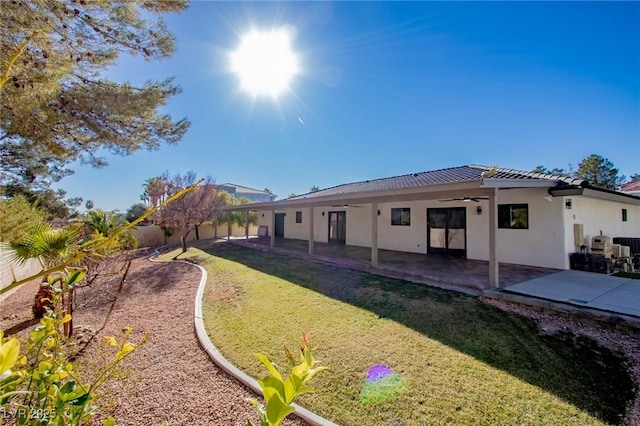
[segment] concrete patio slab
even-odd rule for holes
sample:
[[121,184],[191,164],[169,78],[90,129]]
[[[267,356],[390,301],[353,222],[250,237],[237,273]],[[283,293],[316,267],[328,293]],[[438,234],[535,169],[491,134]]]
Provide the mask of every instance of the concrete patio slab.
[[585,307],[604,310],[629,315],[640,316],[640,281],[583,271],[569,270],[547,275],[506,287],[504,291]]
[[590,303],[590,306],[601,309],[623,313],[640,317],[640,280],[629,280],[629,281],[597,298]]

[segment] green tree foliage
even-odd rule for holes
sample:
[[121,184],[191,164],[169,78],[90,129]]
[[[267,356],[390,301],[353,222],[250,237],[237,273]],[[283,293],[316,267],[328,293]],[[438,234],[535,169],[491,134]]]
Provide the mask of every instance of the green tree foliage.
[[549,169],[541,165],[538,166],[531,171],[535,173],[540,173],[553,175],[570,177],[571,173],[570,171],[565,171],[565,169],[559,168],[555,168]]
[[73,257],[79,248],[75,244],[80,234],[80,228],[77,224],[71,227],[60,229],[56,229],[46,223],[39,223],[29,229],[24,237],[17,242],[10,244],[14,252],[14,258],[18,261],[23,262],[30,258],[38,259],[41,263],[44,269],[49,269],[58,263],[63,262]]
[[137,203],[130,206],[127,210],[125,214],[125,219],[130,222],[132,222],[140,217],[146,212],[147,208],[143,203]]
[[[125,219],[120,215],[99,210],[89,211],[84,221],[85,227],[85,237],[94,239],[101,238],[110,237],[118,230],[126,225]],[[137,247],[137,242],[130,232],[125,232],[120,234],[118,238],[112,241],[114,243],[104,249],[106,249],[102,254],[110,254],[117,251],[125,249],[132,249]],[[138,217],[142,216],[147,211],[145,210]]]
[[49,188],[34,190],[21,185],[16,185],[12,184],[5,187],[5,191],[2,195],[7,198],[22,197],[31,204],[45,212],[47,221],[57,218],[65,219],[78,216],[78,206],[82,203],[82,198],[78,197],[65,200],[66,193],[63,189],[54,190]]
[[310,188],[309,192],[310,191],[311,193],[320,191],[320,188],[318,186],[314,185]]
[[10,243],[14,243],[19,241],[27,234],[28,230],[36,225],[44,222],[45,215],[43,211],[35,207],[24,198],[20,196],[8,199],[0,199],[0,242]]
[[[246,212],[240,211],[235,211],[230,213],[231,223],[240,226],[245,226],[247,223],[247,217]],[[227,206],[246,205],[251,203],[251,201],[245,197],[238,199],[232,196],[229,196],[224,199],[224,203],[223,205]],[[249,224],[254,226],[258,224],[258,212],[249,212]],[[223,223],[228,223],[228,215],[221,215]]]
[[624,176],[618,176],[619,169],[615,168],[612,162],[599,155],[593,154],[580,162],[575,173],[576,178],[588,180],[591,185],[612,190],[622,182],[625,180]]
[[158,176],[147,179],[143,185],[144,191],[140,198],[147,206],[154,207],[162,203],[166,195],[166,188],[167,184],[163,176]]
[[640,180],[640,173],[634,173],[634,174],[630,176],[629,181],[630,182],[638,180]]
[[[570,177],[587,180],[592,185],[607,189],[613,189],[625,181],[625,177],[618,175],[619,171],[612,162],[600,155],[593,154],[579,162],[577,170],[573,171],[570,164],[567,170],[560,168],[554,168],[550,169],[541,165],[532,170],[534,172]],[[640,177],[640,176],[634,175],[631,180],[635,177]]]
[[182,11],[186,6],[186,1],[78,1],[40,0],[36,1],[3,1],[0,10],[0,19],[3,27],[0,38],[0,184],[42,188],[70,172],[66,166],[77,158],[98,167],[107,164],[96,153],[101,150],[124,155],[140,149],[156,149],[163,143],[175,143],[181,139],[190,124],[184,119],[176,121],[158,111],[179,89],[171,80],[149,81],[141,85],[110,81],[103,71],[114,64],[122,53],[138,55],[148,60],[166,57],[175,49],[174,40],[160,16],[165,13]]

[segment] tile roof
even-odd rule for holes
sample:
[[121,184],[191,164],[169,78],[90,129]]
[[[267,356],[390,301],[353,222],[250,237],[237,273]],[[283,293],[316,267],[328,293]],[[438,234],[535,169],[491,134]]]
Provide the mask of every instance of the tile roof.
[[623,192],[640,192],[640,180],[636,180],[634,181],[628,182],[620,186],[620,191]]
[[[290,199],[306,198],[306,199],[318,196],[391,190],[429,185],[481,180],[483,172],[491,170],[492,167],[477,165],[465,165],[461,166],[389,177],[344,184],[324,189],[316,192],[300,195]],[[510,169],[496,168],[496,175],[491,179],[519,179],[526,180],[531,179],[552,181],[563,184],[579,186],[586,183],[585,181],[556,175],[521,171]]]

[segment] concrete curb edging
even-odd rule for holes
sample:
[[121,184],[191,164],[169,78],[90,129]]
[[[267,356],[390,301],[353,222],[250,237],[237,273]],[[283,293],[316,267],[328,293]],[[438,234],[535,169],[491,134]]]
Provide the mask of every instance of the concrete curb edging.
[[[201,273],[201,277],[195,300],[194,318],[195,334],[201,346],[213,362],[220,368],[250,389],[259,396],[262,396],[262,391],[256,380],[245,373],[229,362],[217,349],[209,338],[205,328],[202,312],[202,301],[208,276],[207,271],[199,265],[183,260],[175,260],[190,265],[199,269]],[[293,414],[300,418],[312,426],[337,426],[336,424],[294,403],[292,405],[295,410]],[[160,252],[156,250],[150,258],[151,261],[157,261],[154,259]]]

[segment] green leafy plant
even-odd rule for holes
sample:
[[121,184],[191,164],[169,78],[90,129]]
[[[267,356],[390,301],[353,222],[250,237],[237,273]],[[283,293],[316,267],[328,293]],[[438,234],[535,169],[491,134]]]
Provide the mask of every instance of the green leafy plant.
[[[265,407],[257,400],[252,398],[248,401],[256,408],[260,417],[260,426],[279,426],[287,416],[295,411],[292,405],[297,397],[305,393],[313,393],[316,389],[306,384],[319,372],[328,368],[324,366],[318,366],[319,362],[314,359],[307,334],[303,334],[303,343],[300,347],[299,361],[297,365],[293,356],[286,346],[285,353],[291,365],[291,372],[289,376],[284,378],[277,368],[266,355],[259,353],[255,355],[264,365],[269,373],[263,380],[259,380],[258,383],[262,389],[265,402]],[[255,426],[249,419],[248,426]]]
[[[65,230],[55,230],[44,224],[14,246],[15,259],[38,258],[44,268],[41,272],[21,280],[15,280],[8,286],[0,290],[0,295],[40,277],[46,277],[45,285],[49,291],[40,293],[40,304],[45,313],[39,324],[28,336],[25,352],[20,352],[20,342],[14,338],[5,339],[0,331],[0,426],[3,418],[8,416],[14,420],[16,425],[50,426],[57,425],[82,425],[90,422],[96,411],[93,399],[98,388],[115,376],[119,364],[136,349],[136,345],[128,341],[131,329],[124,329],[119,337],[105,337],[106,342],[114,351],[109,361],[99,366],[92,374],[88,383],[82,383],[80,376],[76,373],[72,361],[78,354],[71,343],[72,331],[73,290],[85,277],[85,270],[78,268],[86,258],[102,254],[116,243],[123,235],[137,224],[170,202],[197,188],[201,181],[183,189],[159,205],[150,209],[135,221],[111,229],[108,236],[96,233],[87,241],[78,241],[78,225]],[[113,417],[101,421],[106,426],[115,424]],[[140,343],[146,342],[146,335]]]
[[[15,419],[16,425],[79,425],[88,424],[97,410],[92,398],[98,388],[111,379],[118,370],[118,365],[138,347],[128,340],[132,332],[130,328],[124,329],[118,337],[105,337],[106,342],[113,350],[110,360],[93,373],[91,383],[82,383],[70,361],[75,349],[59,330],[71,321],[71,315],[65,313],[62,304],[62,296],[67,289],[83,279],[84,271],[75,270],[49,277],[48,282],[51,289],[52,304],[38,326],[29,333],[24,352],[20,352],[20,343],[16,338],[3,339],[0,333],[0,405],[3,415]],[[147,340],[145,336],[139,344]]]

